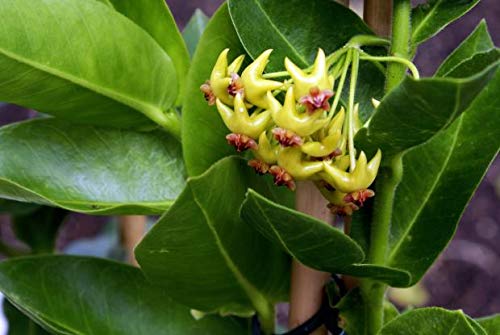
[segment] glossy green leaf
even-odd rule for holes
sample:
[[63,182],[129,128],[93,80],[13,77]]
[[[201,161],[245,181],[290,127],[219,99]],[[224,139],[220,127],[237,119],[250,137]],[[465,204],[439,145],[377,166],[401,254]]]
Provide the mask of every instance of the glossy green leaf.
[[183,31],[182,34],[190,55],[193,56],[196,48],[201,37],[208,23],[209,19],[200,9],[196,9]]
[[494,47],[494,45],[488,32],[486,22],[482,20],[472,33],[462,42],[460,46],[453,51],[441,65],[436,72],[435,76],[441,77],[445,76],[458,65],[478,53],[488,51]]
[[419,44],[432,37],[439,32],[450,23],[454,21],[462,16],[479,2],[479,0],[428,0],[426,3],[418,5],[412,11],[412,34],[411,39],[414,46]]
[[37,254],[46,253],[52,253],[54,250],[58,231],[69,212],[63,209],[43,206],[30,213],[26,214],[14,215],[12,218],[12,224],[14,232],[17,238],[25,243],[30,247],[32,252]]
[[[339,309],[339,313],[341,320],[341,324],[346,333],[350,335],[362,335],[366,334],[366,328],[367,312],[365,308],[366,306],[359,288],[356,288],[352,290],[337,303],[335,307]],[[384,324],[385,324],[397,317],[399,313],[396,307],[388,301],[384,301]]]
[[462,213],[465,207],[491,162],[496,156],[500,147],[500,97],[498,93],[500,89],[500,71],[495,76],[462,116],[447,129],[422,146],[408,152],[403,159],[404,171],[403,178],[396,191],[392,221],[388,265],[409,271],[412,276],[411,286],[417,282],[431,265],[453,236]]
[[142,133],[124,130],[75,125],[56,119],[39,119],[11,125],[0,128],[0,197],[61,207],[74,211],[96,214],[114,213],[119,214],[159,214],[166,210],[184,187],[184,172],[180,144],[174,139],[161,131]]
[[243,220],[284,251],[307,266],[326,272],[347,274],[358,277],[367,277],[380,280],[393,285],[405,285],[410,282],[409,274],[405,271],[369,264],[354,264],[363,261],[364,254],[361,248],[350,238],[339,230],[315,218],[272,202],[254,191],[250,190],[242,207],[241,214]]
[[359,131],[355,139],[361,147],[371,155],[375,153],[376,149],[380,148],[386,158],[404,152],[413,147],[423,144],[444,129],[450,126],[470,105],[486,86],[496,72],[498,61],[474,76],[463,78],[428,78],[417,80],[407,77],[383,99],[373,116],[368,127]]
[[314,0],[308,1],[294,0],[288,1],[285,9],[281,0],[229,0],[229,10],[237,32],[245,48],[251,57],[255,58],[266,49],[275,49],[268,65],[268,71],[281,71],[284,67],[284,58],[288,57],[299,66],[307,67],[312,63],[319,47],[323,48],[328,54],[344,46],[353,36],[361,34],[373,34],[367,25],[352,11],[340,4],[327,0]]
[[[234,25],[242,43],[250,56],[254,59],[267,48],[274,50],[267,67],[267,71],[279,71],[284,70],[284,58],[288,57],[298,65],[304,67],[311,65],[319,47],[329,54],[342,47],[353,37],[357,35],[374,34],[358,15],[342,5],[330,0],[312,0],[308,1],[296,0],[287,1],[285,11],[281,0],[229,0],[229,9]],[[360,105],[360,114],[364,120],[373,113],[371,98],[381,99],[385,80],[384,74],[370,62],[361,62],[356,98]],[[376,51],[370,53],[379,53]]]
[[243,158],[229,157],[218,162],[203,174],[189,179],[187,186],[174,204],[145,237],[136,249],[136,256],[145,274],[154,282],[166,287],[173,298],[192,308],[207,312],[216,312],[249,315],[256,309],[267,308],[269,302],[277,302],[285,299],[288,291],[289,269],[289,258],[252,228],[239,218],[238,212],[249,186],[255,188],[273,199],[290,205],[290,191],[273,185],[272,180],[256,175]]
[[5,335],[51,335],[49,333],[25,315],[15,307],[7,300],[3,300],[2,304],[3,306],[3,312],[7,320],[8,324],[8,331]]
[[143,335],[160,334],[164,335],[193,334],[221,335],[246,334],[246,330],[235,319],[207,316],[199,321],[195,321],[187,308],[173,302],[169,297],[168,292],[147,282],[138,268],[101,259],[69,256],[43,256],[35,257],[19,258],[0,263],[0,289],[12,303],[53,334],[60,335],[98,334],[103,335]]
[[109,7],[96,1],[61,0],[57,1],[35,0],[18,0],[0,2],[0,14],[2,21],[0,40],[0,100],[14,103],[76,122],[119,127],[153,127],[152,120],[168,128],[173,125],[172,114],[165,114],[166,110],[174,105],[177,94],[177,82],[175,69],[170,58],[145,31]]
[[305,265],[327,272],[336,273],[347,266],[362,261],[365,256],[358,245],[340,230],[328,224],[313,217],[277,204],[267,199],[251,189],[247,194],[241,210],[243,220],[258,231],[268,239]]
[[226,4],[223,4],[210,21],[197,47],[188,76],[186,95],[183,105],[182,140],[184,157],[187,171],[190,176],[200,175],[219,159],[236,153],[234,148],[228,145],[225,137],[229,132],[218,113],[215,106],[208,106],[199,87],[209,78],[217,58],[222,50],[230,48],[230,57],[233,58],[245,52],[232,25]]
[[420,335],[485,335],[485,332],[480,327],[478,328],[476,324],[472,324],[470,319],[460,311],[450,311],[440,308],[423,308],[407,312],[396,318],[384,326],[378,335],[405,335],[409,334]]
[[447,77],[454,78],[463,78],[467,76],[474,75],[478,70],[482,70],[486,67],[500,59],[500,49],[493,48],[488,51],[477,53],[466,61],[459,64],[446,74]]
[[481,327],[485,330],[488,335],[497,335],[500,329],[500,314],[496,314],[494,315],[477,319],[475,321],[480,324]]
[[[186,77],[189,67],[190,60],[188,51],[174,19],[165,1],[166,0],[109,0],[117,11],[124,15],[133,21],[148,33],[161,47],[168,55],[172,61],[176,71],[178,83],[178,94],[177,103],[179,104],[182,100],[184,92]],[[162,89],[167,90],[173,89],[169,86],[163,86]]]

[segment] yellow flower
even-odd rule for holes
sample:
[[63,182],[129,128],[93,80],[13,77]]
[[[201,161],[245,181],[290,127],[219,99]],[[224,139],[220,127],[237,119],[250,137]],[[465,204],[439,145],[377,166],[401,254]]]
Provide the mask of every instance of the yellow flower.
[[311,89],[316,88],[320,91],[326,90],[330,90],[333,88],[334,82],[333,76],[328,75],[328,71],[325,54],[323,50],[319,49],[311,72],[307,73],[294,64],[289,58],[285,58],[285,67],[293,80],[295,91],[295,98],[298,102],[303,97],[309,95]]
[[244,70],[241,76],[241,80],[245,89],[245,99],[252,104],[264,109],[268,109],[268,103],[266,95],[269,91],[277,90],[283,87],[283,83],[276,81],[264,79],[262,75],[268,62],[269,57],[272,51],[271,49],[265,51],[252,63]]
[[298,113],[296,106],[296,102],[294,98],[294,90],[291,86],[287,91],[283,107],[278,100],[273,96],[271,92],[268,92],[267,97],[274,122],[280,127],[286,129],[290,130],[300,136],[309,136],[327,124],[329,120],[323,117],[323,113],[317,113],[310,115],[307,113]]
[[312,162],[303,160],[302,155],[300,148],[288,147],[286,148],[282,148],[278,156],[278,165],[286,170],[294,179],[299,180],[304,180],[310,178],[317,173],[323,170],[323,163],[319,161]]
[[[330,126],[328,130],[328,134],[320,141],[314,141],[305,143],[301,147],[302,151],[308,155],[314,157],[323,157],[328,156],[335,152],[336,149],[341,149],[340,141],[342,134],[342,128],[345,116],[345,112],[342,107],[339,112],[332,120]],[[337,153],[341,155],[341,152]]]
[[253,113],[249,115],[241,94],[237,93],[234,99],[234,110],[226,105],[219,99],[216,100],[216,106],[225,124],[230,131],[236,134],[243,134],[256,140],[262,132],[269,126],[271,119],[271,113],[268,111]]
[[364,189],[366,189],[372,184],[376,177],[382,156],[380,149],[368,164],[366,156],[362,151],[357,161],[356,166],[352,172],[347,172],[328,162],[323,162],[324,167],[324,171],[320,174],[323,179],[337,190],[344,193],[350,193]]
[[216,98],[220,100],[224,103],[232,106],[233,104],[234,97],[228,93],[228,89],[234,79],[233,74],[236,74],[239,70],[243,62],[245,56],[241,55],[234,60],[229,66],[228,63],[228,55],[229,49],[225,49],[220,54],[212,71],[209,82],[204,84],[210,86],[211,91]]
[[258,149],[252,150],[256,158],[268,164],[272,164],[276,163],[277,159],[277,152],[279,148],[278,146],[273,146],[268,139],[266,131],[265,131],[260,134],[258,144]]

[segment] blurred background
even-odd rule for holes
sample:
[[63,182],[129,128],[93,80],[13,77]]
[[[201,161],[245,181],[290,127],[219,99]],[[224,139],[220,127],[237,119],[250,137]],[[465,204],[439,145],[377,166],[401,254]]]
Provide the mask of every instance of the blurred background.
[[[465,212],[453,241],[425,277],[420,286],[408,290],[394,290],[390,292],[391,299],[402,308],[409,305],[422,306],[431,305],[440,306],[450,309],[462,309],[469,315],[476,317],[500,312],[500,159],[496,158]],[[56,248],[63,253],[90,255],[104,257],[122,258],[124,252],[120,249],[116,217],[94,217],[78,214],[72,214],[61,229]],[[450,52],[471,32],[481,19],[485,18],[496,46],[500,44],[500,2],[496,0],[483,0],[463,18],[447,27],[444,31],[422,45],[416,57],[416,63],[423,76],[430,76]],[[223,0],[166,0],[182,30],[195,10],[199,8],[210,17]],[[0,126],[35,116],[35,112],[27,110],[11,105],[0,104]],[[14,237],[8,216],[0,214],[0,240],[10,245],[23,247]],[[351,0],[351,7],[362,16],[362,0]],[[7,327],[0,315],[0,335],[7,334]],[[425,1],[413,1],[415,5]],[[151,225],[155,218],[150,218]]]

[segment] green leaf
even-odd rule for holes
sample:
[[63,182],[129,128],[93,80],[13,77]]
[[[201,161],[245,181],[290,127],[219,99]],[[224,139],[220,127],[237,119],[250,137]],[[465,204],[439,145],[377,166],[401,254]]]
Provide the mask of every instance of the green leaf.
[[272,180],[258,176],[247,166],[245,160],[234,157],[228,157],[218,162],[202,175],[189,179],[187,186],[174,204],[145,237],[136,249],[136,256],[145,274],[154,282],[166,287],[173,298],[192,308],[206,312],[219,312],[225,314],[249,315],[256,309],[266,309],[269,303],[285,300],[288,291],[289,271],[289,260],[287,256],[239,218],[238,212],[248,187],[253,187],[275,200],[289,204],[291,192],[273,185]]
[[55,248],[55,243],[59,229],[66,217],[68,213],[66,210],[44,206],[43,206],[28,214],[14,215],[12,218],[13,229],[17,238],[27,244],[31,249],[33,253],[41,254],[42,253],[52,253]]
[[352,11],[340,4],[327,0],[317,0],[311,1],[289,0],[284,11],[283,2],[278,0],[229,0],[229,6],[230,14],[237,32],[245,48],[254,60],[258,55],[267,49],[275,49],[268,65],[269,71],[281,71],[284,67],[284,58],[288,57],[299,66],[307,67],[312,63],[319,47],[323,49],[328,54],[342,47],[355,35],[368,34],[373,34],[366,24]]
[[479,0],[429,0],[425,3],[417,6],[412,10],[412,33],[411,40],[413,47],[414,47],[437,34],[439,32],[450,23],[461,17],[479,2]]
[[230,57],[232,58],[245,52],[232,25],[227,8],[227,4],[223,4],[210,21],[197,47],[188,76],[186,98],[183,104],[182,140],[184,157],[187,171],[190,176],[200,175],[219,159],[236,153],[234,148],[228,145],[225,137],[229,132],[218,113],[215,106],[208,106],[199,88],[210,76],[213,67],[221,51],[227,48],[231,48]]
[[386,282],[393,285],[406,285],[410,280],[409,274],[405,271],[369,264],[354,264],[364,260],[364,254],[361,248],[349,237],[339,230],[318,219],[275,203],[258,194],[258,193],[250,189],[241,209],[241,215],[244,221],[258,231],[269,240],[291,256],[308,266],[325,272],[346,274],[358,277],[367,277]]
[[337,273],[349,265],[362,261],[364,257],[362,250],[357,244],[340,230],[328,224],[313,217],[277,204],[269,200],[250,189],[241,208],[241,216],[243,220],[258,231],[264,236],[300,262],[310,267],[330,273]]
[[209,19],[200,9],[196,9],[194,13],[187,24],[182,33],[183,37],[188,49],[190,55],[193,56],[196,48],[201,37],[208,23]]
[[370,156],[375,153],[376,149],[380,148],[386,158],[406,151],[411,148],[422,144],[429,140],[438,133],[451,125],[470,105],[486,86],[496,72],[498,61],[477,74],[466,78],[428,78],[417,80],[407,77],[383,99],[373,116],[367,128],[363,128],[356,136],[356,140]]
[[41,327],[26,316],[9,302],[8,300],[3,300],[3,311],[6,318],[8,322],[8,330],[7,335],[51,335]]
[[[184,96],[184,92],[186,77],[189,67],[190,60],[188,51],[174,19],[165,1],[166,0],[109,0],[117,11],[124,15],[133,21],[148,33],[168,55],[172,61],[176,71],[178,83],[178,95],[177,102],[179,105]],[[171,86],[162,86],[163,90],[171,89]]]
[[500,329],[500,314],[497,314],[477,319],[475,321],[480,324],[481,327],[485,330],[488,335],[496,335]]
[[[316,0],[312,1],[292,0],[287,2],[285,11],[281,0],[228,0],[230,14],[237,32],[242,43],[250,56],[255,59],[258,55],[267,49],[274,50],[267,67],[268,71],[280,71],[284,69],[284,58],[288,57],[299,66],[304,67],[311,66],[318,49],[322,47],[327,54],[331,53],[342,47],[353,37],[357,35],[369,35],[374,34],[358,15],[342,5],[330,0]],[[357,100],[360,104],[360,114],[363,120],[367,119],[374,111],[370,98],[382,99],[385,79],[384,74],[370,62],[361,62],[357,89]],[[378,49],[369,52],[378,53]]]
[[500,49],[494,48],[488,51],[484,52],[477,53],[466,61],[462,62],[446,74],[447,77],[456,78],[462,78],[473,75],[479,70],[483,70],[484,69],[495,62],[500,59]]
[[159,214],[164,212],[178,195],[185,184],[180,144],[174,139],[163,132],[142,133],[124,130],[75,125],[56,119],[39,119],[11,125],[0,128],[0,197],[55,206],[74,211],[96,214]]
[[55,1],[33,0],[1,1],[2,32],[0,38],[0,100],[14,103],[76,122],[119,127],[153,127],[152,120],[167,128],[175,126],[175,116],[171,113],[165,114],[166,110],[173,106],[177,95],[177,83],[175,69],[170,58],[145,31],[109,7],[96,1],[83,1],[65,0]]
[[[340,302],[337,303],[335,307],[339,309],[340,323],[347,334],[352,335],[362,335],[366,334],[366,327],[367,313],[361,292],[359,288],[354,288],[353,290],[349,291],[347,295],[342,298]],[[384,324],[385,324],[397,317],[399,313],[397,309],[393,304],[386,300],[384,302]]]
[[404,171],[403,178],[396,191],[392,221],[388,265],[409,271],[412,276],[411,286],[418,281],[453,237],[457,225],[464,209],[491,162],[497,155],[500,145],[500,119],[498,118],[500,102],[499,92],[500,88],[500,71],[495,76],[462,116],[447,129],[427,143],[409,152],[403,159]]
[[40,256],[14,259],[0,263],[0,289],[12,303],[49,331],[58,335],[98,334],[103,335],[140,335],[163,334],[168,335],[187,334],[210,334],[214,335],[227,334],[246,334],[245,329],[235,319],[207,316],[199,321],[195,321],[187,308],[173,302],[166,291],[151,284],[145,280],[139,269],[130,266],[96,258],[65,256]]
[[485,335],[484,331],[476,325],[471,324],[470,319],[460,311],[450,311],[440,308],[423,308],[407,312],[394,319],[382,328],[378,335],[404,335],[408,334],[423,335]]
[[443,77],[461,63],[478,53],[488,51],[494,47],[494,45],[489,34],[485,20],[482,20],[471,34],[461,43],[459,47],[454,50],[441,65],[436,72],[434,76]]

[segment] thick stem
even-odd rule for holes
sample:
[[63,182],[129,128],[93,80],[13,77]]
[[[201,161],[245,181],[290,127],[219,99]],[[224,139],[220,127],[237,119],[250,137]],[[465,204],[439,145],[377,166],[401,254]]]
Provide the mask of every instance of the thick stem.
[[[394,0],[394,6],[393,11],[394,11],[392,35],[391,55],[407,59],[409,59],[410,47],[411,25],[411,0]],[[398,63],[389,63],[387,68],[386,91],[389,91],[400,83],[404,77],[407,68],[404,64]]]
[[[293,328],[303,323],[318,311],[322,303],[324,286],[329,279],[330,274],[309,268],[294,260],[292,266],[289,321],[289,327]],[[297,184],[296,205],[297,210],[304,212],[326,222],[332,222],[332,216],[327,207],[327,202],[312,182],[301,182]],[[327,335],[326,327],[322,327],[311,334],[315,335]]]
[[134,265],[138,266],[134,253],[134,248],[141,240],[146,231],[147,216],[120,216],[119,219],[120,241],[122,246],[127,254],[127,262]]
[[[396,188],[402,177],[402,157],[399,155],[392,158],[390,167],[384,167],[380,169],[377,179],[376,186],[377,195],[375,200],[372,223],[371,224],[371,237],[367,263],[381,265],[385,265],[386,261],[391,220],[395,193]],[[372,280],[362,280],[361,287],[365,305],[365,310],[367,330],[367,335],[377,334],[383,325],[383,303],[386,285]]]

